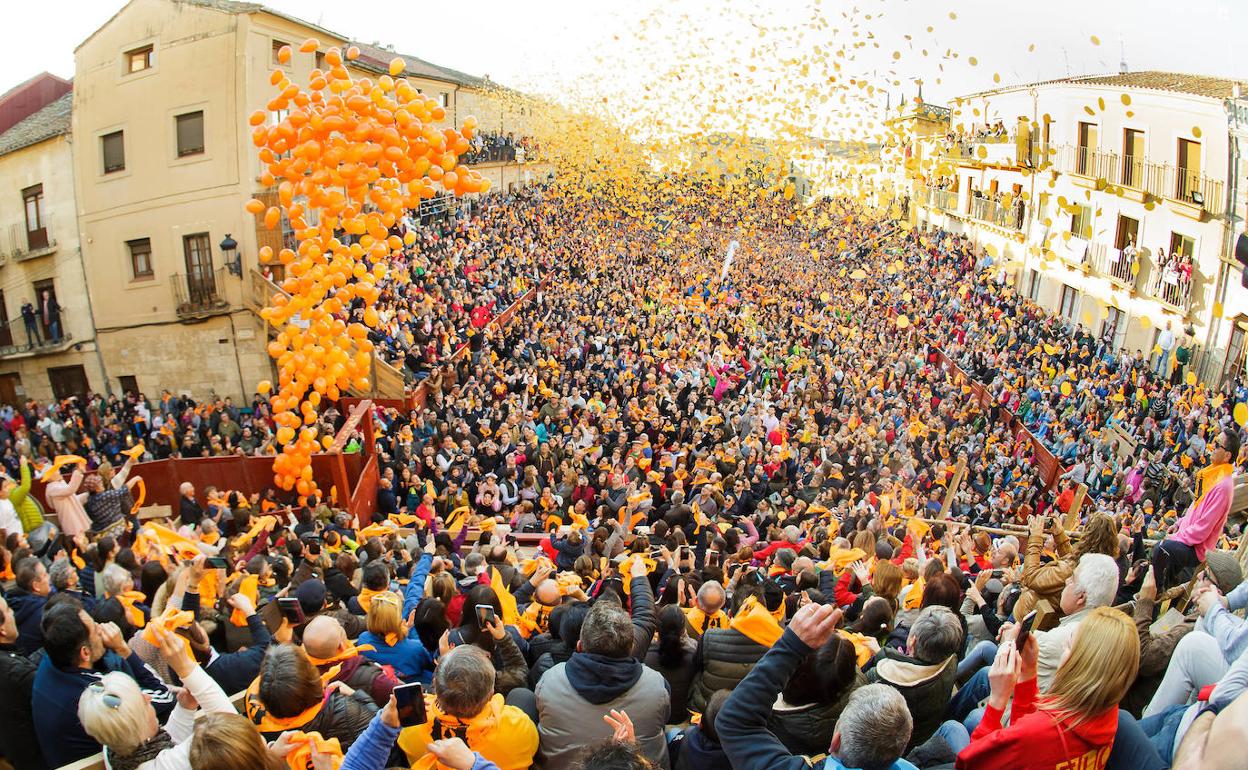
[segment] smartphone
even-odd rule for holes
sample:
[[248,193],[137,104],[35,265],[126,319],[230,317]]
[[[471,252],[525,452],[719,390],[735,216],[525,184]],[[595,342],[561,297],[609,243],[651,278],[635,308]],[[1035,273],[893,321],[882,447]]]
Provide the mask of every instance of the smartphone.
[[479,627],[483,629],[495,622],[496,618],[496,613],[493,606],[485,604],[477,604],[475,609]]
[[294,597],[281,597],[277,599],[279,610],[283,618],[285,618],[291,626],[298,626],[304,624],[307,620],[298,599]]
[[1015,640],[1016,647],[1020,653],[1024,647],[1033,627],[1037,613],[1037,610],[1032,610],[1021,620],[1019,632]]
[[424,724],[427,720],[423,687],[419,682],[397,686],[392,690],[395,697],[399,720],[402,727],[411,727]]
[[222,557],[208,557],[205,561],[205,566],[210,569],[214,569],[229,570],[229,564],[228,560]]
[[681,558],[686,559],[690,558],[692,552],[690,546],[686,545],[682,545],[680,548],[680,552]]

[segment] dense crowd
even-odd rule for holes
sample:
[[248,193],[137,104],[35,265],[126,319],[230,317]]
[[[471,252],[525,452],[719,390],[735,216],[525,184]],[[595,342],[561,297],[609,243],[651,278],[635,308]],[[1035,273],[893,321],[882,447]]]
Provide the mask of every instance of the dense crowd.
[[[149,453],[168,425],[178,446],[265,419],[261,399],[243,416],[174,399],[77,402],[10,413],[14,482],[0,489],[0,521],[15,521],[4,542],[0,671],[9,692],[0,707],[0,751],[18,770],[58,766],[102,750],[111,768],[325,767],[799,769],[812,757],[828,768],[1238,768],[1235,739],[1243,734],[1247,597],[1231,520],[1234,482],[1246,463],[1232,405],[1248,398],[1242,380],[1213,393],[1146,351],[1120,351],[1014,293],[990,258],[956,235],[916,232],[854,202],[829,199],[801,209],[781,197],[657,179],[643,191],[606,188],[579,198],[548,190],[488,199],[470,218],[420,228],[417,249],[395,265],[378,305],[377,347],[430,388],[424,409],[376,408],[379,493],[375,521],[362,523],[317,500],[247,499],[186,486],[172,520],[138,519],[130,511],[132,465],[117,454],[142,439]],[[95,451],[83,468],[68,462],[47,492],[88,525],[50,538],[26,505],[31,463],[63,448]],[[505,327],[488,325],[496,313],[543,280],[545,288]],[[1038,468],[1037,442],[1061,460],[1052,486]],[[947,359],[988,390],[984,403],[942,363]],[[422,684],[424,713],[414,719],[398,702]],[[44,420],[79,429],[56,440]]]

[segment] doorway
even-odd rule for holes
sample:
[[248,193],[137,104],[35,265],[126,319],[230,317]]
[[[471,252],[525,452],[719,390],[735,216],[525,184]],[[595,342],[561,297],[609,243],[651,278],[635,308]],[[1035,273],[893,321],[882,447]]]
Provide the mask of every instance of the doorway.
[[6,373],[0,375],[0,404],[9,405],[15,407],[20,406],[19,399],[19,393],[22,389],[20,373]]

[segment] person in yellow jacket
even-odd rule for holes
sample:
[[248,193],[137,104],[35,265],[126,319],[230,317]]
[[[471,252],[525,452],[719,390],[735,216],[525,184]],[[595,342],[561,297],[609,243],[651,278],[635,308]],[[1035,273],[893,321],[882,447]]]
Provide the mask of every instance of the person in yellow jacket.
[[471,750],[497,765],[500,770],[524,770],[532,765],[539,741],[536,725],[525,712],[514,706],[506,705],[502,695],[494,693],[495,669],[486,653],[474,645],[460,645],[441,658],[434,675],[434,694],[426,696],[426,723],[403,729],[399,736],[398,744],[415,770],[447,770],[434,755],[427,753],[427,746],[434,741],[456,737],[461,738]]

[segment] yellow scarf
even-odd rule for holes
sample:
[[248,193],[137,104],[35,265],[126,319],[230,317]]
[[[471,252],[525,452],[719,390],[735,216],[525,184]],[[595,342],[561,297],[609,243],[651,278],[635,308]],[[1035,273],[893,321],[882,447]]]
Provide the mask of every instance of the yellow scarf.
[[1196,473],[1196,482],[1197,500],[1193,507],[1198,506],[1205,495],[1215,486],[1234,472],[1235,466],[1229,462],[1215,465],[1211,465],[1201,470]]
[[549,628],[549,618],[552,608],[533,600],[528,606],[520,619],[518,627],[522,636],[527,639],[536,634],[546,633]]
[[856,548],[845,549],[833,546],[830,552],[829,559],[820,565],[820,569],[831,569],[838,574],[848,568],[853,562],[862,560],[866,558],[866,554],[863,550]]
[[499,600],[502,610],[502,620],[505,625],[516,625],[519,619],[519,614],[516,599],[502,582],[500,571],[495,567],[491,567],[491,586]]
[[425,696],[428,721],[423,724],[403,729],[397,743],[405,753],[413,770],[446,770],[432,754],[427,753],[426,746],[435,740],[459,736],[474,751],[503,770],[527,770],[532,764],[538,745],[538,733],[532,722],[519,711],[505,704],[502,694],[495,694],[479,714],[467,719],[461,719],[444,713],[437,707],[436,700],[432,695]]
[[762,604],[755,597],[751,596],[745,602],[736,616],[731,620],[729,627],[741,633],[756,643],[768,647],[772,646],[782,636],[783,630],[773,614]]
[[211,532],[201,532],[200,536],[200,540],[207,545],[214,545],[220,538],[220,533],[215,530]]
[[700,638],[707,630],[724,628],[728,626],[729,618],[723,610],[718,610],[709,616],[697,606],[684,609],[691,637]]
[[374,645],[365,644],[357,646],[353,645],[348,647],[332,656],[327,658],[318,658],[308,654],[307,657],[313,664],[319,668],[324,666],[331,665],[345,661],[355,657],[365,651],[371,651],[375,649]]
[[903,604],[903,609],[919,609],[921,605],[922,596],[925,586],[925,579],[921,577],[915,581],[905,597]]

